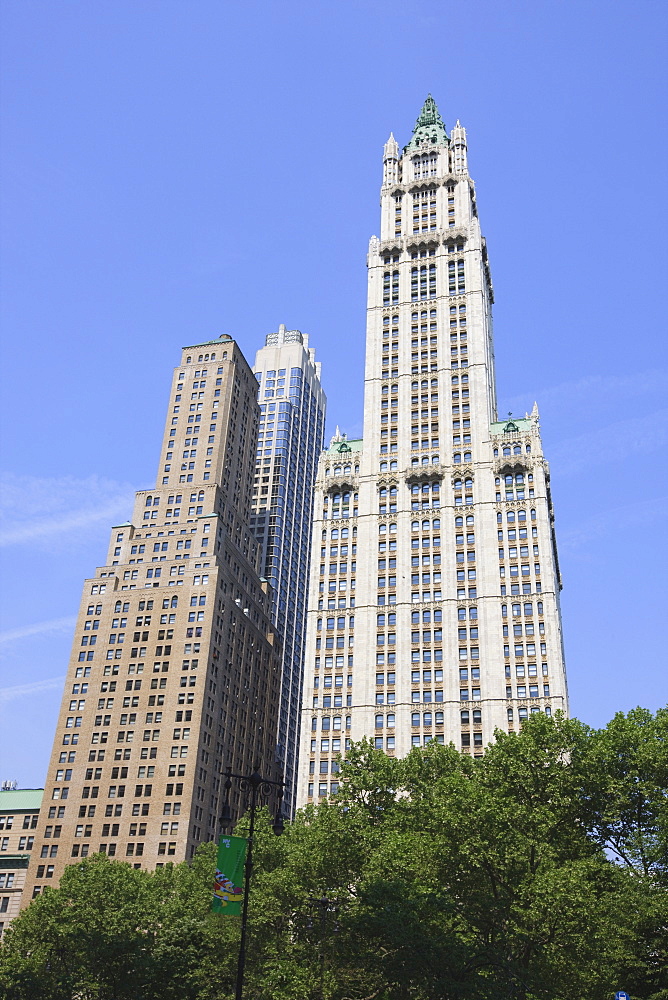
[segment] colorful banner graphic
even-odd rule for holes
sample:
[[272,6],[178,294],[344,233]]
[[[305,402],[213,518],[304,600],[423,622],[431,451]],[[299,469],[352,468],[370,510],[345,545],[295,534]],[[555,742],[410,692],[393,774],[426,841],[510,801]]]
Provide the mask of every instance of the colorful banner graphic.
[[221,836],[219,841],[212,907],[213,912],[229,915],[240,915],[243,897],[244,866],[247,842],[245,838],[230,836]]

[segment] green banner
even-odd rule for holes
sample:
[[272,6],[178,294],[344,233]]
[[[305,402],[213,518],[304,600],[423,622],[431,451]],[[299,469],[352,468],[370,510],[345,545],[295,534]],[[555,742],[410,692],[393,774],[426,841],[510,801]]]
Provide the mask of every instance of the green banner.
[[241,906],[243,895],[244,867],[247,842],[245,838],[230,836],[221,836],[219,841],[212,907],[213,912],[228,915],[239,915],[241,911]]

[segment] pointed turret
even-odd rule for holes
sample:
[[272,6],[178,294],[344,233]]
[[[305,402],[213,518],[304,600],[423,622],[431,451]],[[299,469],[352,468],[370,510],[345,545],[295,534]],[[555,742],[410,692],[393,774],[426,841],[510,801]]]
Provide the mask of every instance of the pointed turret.
[[392,132],[391,132],[387,142],[385,143],[384,150],[384,159],[393,158],[398,158],[399,150],[398,144]]
[[467,148],[466,131],[458,119],[451,133],[451,147],[453,158],[454,174],[464,174],[468,172],[467,157]]
[[405,148],[404,153],[425,145],[449,145],[449,141],[444,124],[433,97],[429,94],[426,99],[414,127],[412,139]]
[[398,169],[399,147],[393,134],[391,133],[389,138],[384,147],[383,163],[384,169],[383,184],[385,185],[397,183],[398,178]]

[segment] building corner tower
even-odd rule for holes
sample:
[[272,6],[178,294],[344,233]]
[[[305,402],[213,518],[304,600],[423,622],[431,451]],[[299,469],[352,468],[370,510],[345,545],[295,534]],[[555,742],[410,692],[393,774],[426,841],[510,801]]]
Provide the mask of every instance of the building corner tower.
[[[281,648],[271,617],[271,595],[260,574],[260,550],[249,526],[258,425],[257,382],[236,343],[228,336],[183,349],[180,365],[175,368],[155,488],[137,492],[132,521],[113,527],[106,561],[85,584],[23,900],[24,906],[45,887],[56,883],[66,865],[98,851],[147,869],[191,858],[199,842],[215,839],[223,800],[221,770],[251,773],[257,765],[266,777],[277,778],[276,741],[280,687]],[[233,790],[230,804],[235,818],[239,811],[238,791]]]
[[491,316],[493,293],[486,245],[480,229],[474,184],[468,173],[466,132],[458,121],[449,135],[430,95],[402,152],[392,134],[384,147],[380,238],[373,236],[369,243],[364,425],[363,441],[334,440],[320,460],[316,485],[299,779],[299,806],[337,791],[337,756],[351,740],[372,737],[377,748],[399,756],[432,740],[453,743],[465,753],[481,754],[497,728],[515,732],[531,712],[568,711],[559,604],[560,584],[547,463],[542,452],[537,407],[523,418],[498,421]]

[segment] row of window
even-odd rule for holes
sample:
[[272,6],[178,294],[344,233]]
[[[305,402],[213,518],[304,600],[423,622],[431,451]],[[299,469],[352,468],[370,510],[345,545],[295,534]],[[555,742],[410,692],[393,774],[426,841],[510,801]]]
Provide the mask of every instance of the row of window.
[[[38,814],[25,814],[22,818],[22,829],[34,829],[37,825]],[[15,816],[10,814],[11,815],[0,815],[0,830],[9,830],[13,828]]]
[[[352,468],[350,464],[342,465],[338,465],[333,467],[327,466],[325,469],[325,476],[333,475],[335,476],[346,475],[350,475],[352,471]],[[354,465],[354,473],[356,476],[359,472],[359,465]]]
[[[531,684],[527,686],[522,684],[516,686],[516,697],[519,699],[526,699],[528,689],[528,697],[532,699],[540,697],[538,684]],[[550,697],[550,687],[548,683],[542,684],[542,697]],[[513,698],[513,690],[511,686],[506,686],[506,698]]]
[[[329,617],[324,620],[322,618],[318,618],[317,623],[317,629],[318,631],[322,630],[323,626],[328,630],[333,630],[335,627],[340,630],[344,629],[346,626],[346,616],[340,616],[335,619],[334,617]],[[348,628],[354,628],[355,622],[354,615],[350,615],[347,620]]]
[[[339,730],[343,729],[343,720],[341,716],[320,716],[320,731]],[[352,722],[351,716],[345,716],[345,729],[348,730],[351,728]],[[318,718],[313,716],[311,726],[312,730],[315,731],[318,729]]]
[[[19,838],[18,845],[18,850],[21,851],[27,850],[27,851],[31,850],[34,842],[34,836],[23,836]],[[9,848],[10,837],[4,837],[0,839],[0,852],[6,852]]]

